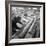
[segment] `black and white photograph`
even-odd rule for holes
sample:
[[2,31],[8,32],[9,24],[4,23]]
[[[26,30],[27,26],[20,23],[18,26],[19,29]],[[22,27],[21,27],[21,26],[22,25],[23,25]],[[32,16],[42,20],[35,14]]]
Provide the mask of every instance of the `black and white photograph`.
[[39,43],[44,43],[44,30],[45,32],[44,25],[45,27],[44,23],[44,19],[45,17],[44,13],[45,11],[44,10],[44,5],[46,4],[42,3],[37,2],[39,3],[35,2],[34,3],[32,2],[23,2],[19,1],[21,2],[11,2],[7,4],[7,9],[6,7],[7,13],[8,27],[8,36],[7,34],[8,40],[8,44],[17,44],[21,43],[19,44],[24,43],[36,43],[34,42]]
[[13,7],[11,8],[11,12],[12,18],[11,16],[12,26],[12,38],[16,38],[14,39],[18,38],[16,39],[27,38],[39,38],[40,36],[40,7]]

